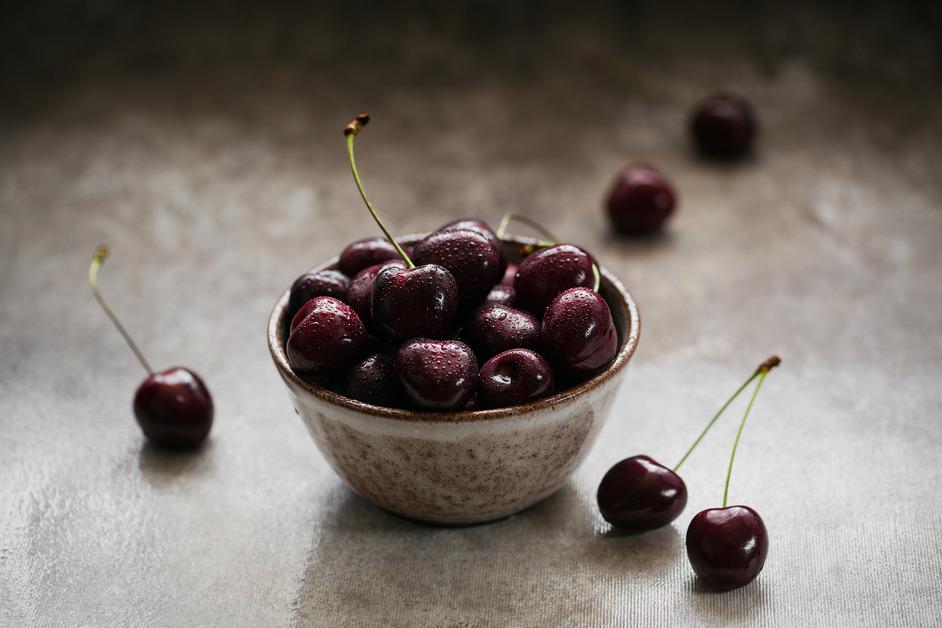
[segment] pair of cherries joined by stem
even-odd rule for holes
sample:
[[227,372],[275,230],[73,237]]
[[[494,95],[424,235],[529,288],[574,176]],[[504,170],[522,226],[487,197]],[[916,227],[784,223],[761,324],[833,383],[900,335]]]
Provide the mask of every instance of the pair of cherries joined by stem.
[[695,516],[688,527],[686,542],[688,559],[697,575],[715,587],[727,590],[742,587],[752,582],[763,568],[768,552],[768,534],[761,516],[750,507],[741,505],[727,506],[730,479],[736,452],[745,423],[760,388],[769,371],[780,364],[780,358],[773,356],[761,364],[755,371],[719,409],[672,470],[647,456],[641,455],[622,460],[611,468],[602,479],[597,494],[598,505],[603,518],[617,528],[633,532],[643,532],[667,525],[680,515],[687,503],[687,486],[677,472],[726,409],[751,382],[758,380],[739,427],[731,453],[724,491],[722,507],[704,510]]
[[419,241],[407,252],[388,231],[365,193],[356,166],[353,141],[370,119],[362,113],[344,128],[348,158],[354,181],[363,201],[386,238],[361,239],[342,251],[336,269],[310,273],[295,280],[289,300],[290,325],[287,346],[288,361],[299,374],[337,382],[340,393],[368,403],[395,407],[403,403],[423,409],[440,410],[517,405],[553,393],[558,382],[585,379],[611,364],[617,349],[617,333],[607,304],[598,293],[600,274],[593,258],[578,246],[544,241],[529,248],[530,255],[519,265],[508,265],[500,241],[510,221],[515,219],[549,232],[526,218],[508,213],[497,232],[480,219],[462,219],[450,222]]
[[182,367],[173,367],[160,372],[154,371],[120,321],[106,302],[98,287],[98,273],[109,252],[108,246],[101,245],[96,251],[89,269],[89,284],[97,302],[122,336],[148,375],[139,386],[133,399],[133,410],[140,428],[149,439],[160,445],[176,448],[193,448],[201,444],[209,434],[213,422],[214,410],[212,398],[202,379],[192,370]]

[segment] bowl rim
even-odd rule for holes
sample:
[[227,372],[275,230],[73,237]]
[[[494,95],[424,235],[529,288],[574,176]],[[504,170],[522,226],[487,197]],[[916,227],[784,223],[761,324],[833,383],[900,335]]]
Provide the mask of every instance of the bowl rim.
[[[428,412],[378,406],[356,400],[330,390],[318,384],[304,380],[293,371],[287,357],[286,348],[281,341],[280,322],[290,297],[290,286],[277,300],[270,315],[268,327],[268,346],[274,362],[284,380],[329,404],[376,417],[417,423],[441,423],[446,422],[469,423],[520,416],[556,407],[599,387],[615,376],[624,368],[636,349],[640,335],[640,319],[637,303],[618,278],[600,265],[599,269],[602,279],[625,304],[629,318],[624,342],[610,366],[587,380],[555,394],[526,404],[502,408],[440,412]],[[521,236],[506,235],[500,240],[504,243],[525,246],[538,244],[538,239]],[[309,272],[323,270],[335,265],[339,257],[335,256],[313,267]],[[402,243],[416,242],[427,234],[410,234],[398,238]]]

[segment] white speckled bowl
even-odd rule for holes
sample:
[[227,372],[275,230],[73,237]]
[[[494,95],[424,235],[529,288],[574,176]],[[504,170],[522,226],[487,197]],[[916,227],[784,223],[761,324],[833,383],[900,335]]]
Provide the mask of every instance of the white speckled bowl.
[[[582,384],[528,405],[500,409],[443,413],[412,411],[379,407],[353,400],[298,377],[291,369],[285,352],[285,312],[291,291],[286,291],[275,305],[268,325],[268,343],[275,364],[291,394],[297,411],[324,457],[350,488],[382,508],[419,521],[450,525],[481,523],[510,515],[532,506],[557,490],[586,456],[608,414],[623,372],[638,342],[640,326],[637,304],[617,279],[602,268],[601,294],[608,300],[619,334],[619,352],[610,368]],[[521,259],[523,248],[535,242],[526,238],[505,238],[504,249],[511,263]],[[337,262],[333,258],[313,270],[327,269]],[[415,236],[401,239],[407,243],[417,241]]]

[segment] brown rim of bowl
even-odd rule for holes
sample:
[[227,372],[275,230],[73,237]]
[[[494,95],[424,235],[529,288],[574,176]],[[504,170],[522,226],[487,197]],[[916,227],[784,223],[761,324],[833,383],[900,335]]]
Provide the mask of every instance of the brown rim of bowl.
[[[366,414],[391,419],[416,422],[463,422],[486,421],[524,414],[554,407],[599,386],[624,368],[636,348],[640,333],[640,319],[637,305],[632,296],[615,276],[600,266],[601,278],[624,300],[629,316],[626,337],[613,362],[608,368],[588,380],[548,397],[526,404],[502,408],[445,412],[427,412],[378,406],[355,400],[303,379],[293,372],[288,361],[285,348],[281,341],[281,319],[289,300],[290,288],[283,293],[273,308],[268,327],[268,344],[273,359],[282,377],[326,402]],[[504,236],[502,242],[520,245],[535,245],[539,240],[518,236]],[[398,238],[403,243],[414,242],[421,238],[423,234],[412,234]],[[336,256],[316,266],[312,270],[328,268],[337,262]]]

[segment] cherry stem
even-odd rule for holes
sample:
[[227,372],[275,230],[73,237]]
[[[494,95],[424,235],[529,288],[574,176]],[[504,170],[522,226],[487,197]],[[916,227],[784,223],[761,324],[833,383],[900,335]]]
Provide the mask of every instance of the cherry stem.
[[[559,244],[560,240],[548,229],[540,223],[524,215],[508,212],[502,218],[495,235],[499,240],[503,238],[510,223],[514,221],[524,224],[541,233],[549,241],[538,241],[535,246],[538,248],[545,248]],[[593,272],[594,284],[593,290],[598,292],[601,278],[599,269],[596,263],[593,262],[592,268]]]
[[366,194],[357,170],[354,153],[354,139],[368,123],[370,119],[369,115],[365,113],[360,113],[349,123],[344,128],[349,163],[356,186],[366,206],[383,233],[409,268],[414,268],[415,265],[386,227],[373,207]]
[[748,404],[742,420],[739,426],[734,443],[731,454],[725,483],[722,507],[724,508],[727,506],[730,481],[736,452],[738,447],[745,423],[759,391],[770,369],[766,368],[759,374],[758,381]]
[[557,244],[560,239],[544,226],[538,222],[524,215],[516,214],[511,212],[505,214],[502,218],[495,236],[499,239],[503,238],[510,223],[514,221],[524,224],[539,232],[550,241],[541,244],[547,246],[551,246]]
[[677,472],[681,466],[687,459],[714,425],[722,414],[747,386],[759,376],[780,364],[780,359],[776,356],[772,356],[760,365],[753,373],[732,395],[721,407],[712,418],[697,438],[684,454],[678,463],[674,466],[673,470]]
[[109,247],[105,245],[101,245],[97,248],[89,269],[89,284],[93,294],[100,306],[124,339],[143,367],[149,375],[154,373],[152,368],[120,321],[111,309],[101,294],[98,285],[98,276],[99,270],[109,253]]

